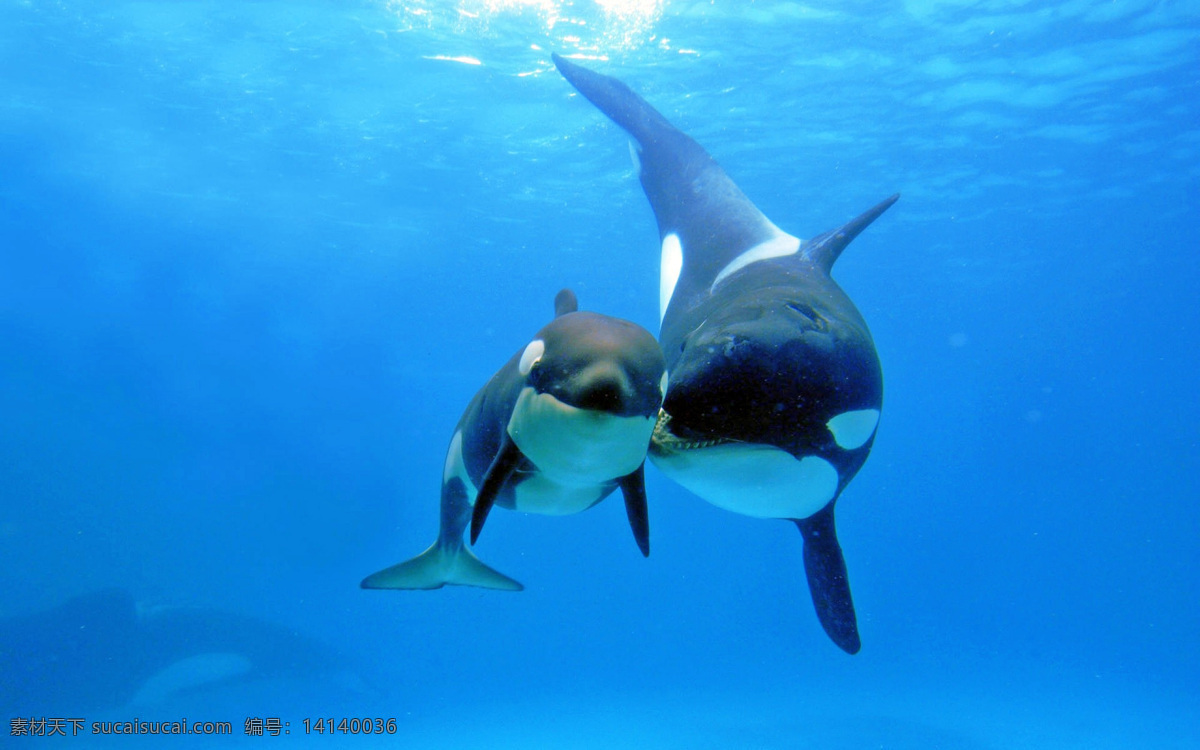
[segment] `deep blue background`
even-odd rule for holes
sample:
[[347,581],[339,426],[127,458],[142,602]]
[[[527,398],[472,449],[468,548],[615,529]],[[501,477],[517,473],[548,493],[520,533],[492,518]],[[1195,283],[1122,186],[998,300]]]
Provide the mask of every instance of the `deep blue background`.
[[[334,644],[376,687],[366,699],[309,686],[305,708],[397,715],[410,745],[770,747],[1183,747],[1200,732],[1195,675],[1200,673],[1200,529],[1197,254],[1200,249],[1200,11],[1184,2],[675,3],[609,14],[593,3],[385,3],[132,3],[2,1],[0,15],[0,617],[47,608],[76,594],[117,585],[146,603],[199,605],[250,614]],[[434,537],[444,445],[469,395],[550,317],[554,292],[572,285],[585,307],[657,327],[656,231],[618,130],[572,91],[549,64],[549,50],[588,55],[594,68],[621,77],[702,143],[777,224],[804,238],[834,227],[896,190],[902,200],[846,252],[834,272],[870,322],[884,365],[887,400],[874,453],[837,508],[865,646],[847,658],[825,641],[807,599],[794,527],[722,513],[649,471],[653,556],[638,556],[617,502],[568,519],[494,514],[479,553],[528,587],[520,596],[465,590],[397,594],[357,590],[362,576],[418,552]],[[290,715],[299,699],[266,686],[243,695],[238,711]],[[160,711],[226,721],[212,696],[184,696]]]

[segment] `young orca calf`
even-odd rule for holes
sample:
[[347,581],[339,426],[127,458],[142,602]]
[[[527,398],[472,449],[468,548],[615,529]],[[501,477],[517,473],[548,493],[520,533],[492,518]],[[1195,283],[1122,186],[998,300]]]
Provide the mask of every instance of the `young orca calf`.
[[581,93],[636,140],[640,179],[658,222],[662,259],[660,280],[661,344],[668,360],[669,384],[649,455],[656,465],[676,482],[719,507],[750,516],[793,520],[802,532],[807,579],[820,622],[833,641],[849,654],[859,651],[860,640],[843,557],[836,537],[833,513],[836,500],[865,461],[873,442],[882,402],[882,374],[871,336],[859,312],[830,276],[831,267],[848,243],[899,198],[891,197],[840,228],[804,242],[776,227],[743,193],[700,145],[676,128],[625,84],[553,55],[558,70]]
[[485,565],[464,546],[462,535],[469,523],[474,544],[492,505],[533,513],[565,515],[591,508],[620,486],[636,542],[644,555],[649,555],[649,533],[644,482],[644,463],[665,387],[665,361],[657,342],[647,330],[628,321],[578,310],[574,293],[563,289],[555,299],[556,317],[506,363],[470,401],[450,442],[443,474],[439,536],[433,545],[419,556],[368,576],[360,585],[369,589],[436,589],[448,584],[521,591],[523,585]]

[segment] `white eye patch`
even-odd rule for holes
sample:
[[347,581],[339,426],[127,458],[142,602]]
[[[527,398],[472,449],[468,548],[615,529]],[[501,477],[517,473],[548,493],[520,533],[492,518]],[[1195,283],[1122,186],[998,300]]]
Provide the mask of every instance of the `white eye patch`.
[[869,440],[874,433],[880,417],[880,411],[873,409],[867,409],[847,412],[834,417],[827,422],[827,427],[833,435],[838,446],[846,450],[853,450],[861,447]]
[[541,358],[544,352],[545,346],[543,340],[536,339],[526,346],[519,363],[519,371],[522,376],[526,376],[531,372],[532,368]]

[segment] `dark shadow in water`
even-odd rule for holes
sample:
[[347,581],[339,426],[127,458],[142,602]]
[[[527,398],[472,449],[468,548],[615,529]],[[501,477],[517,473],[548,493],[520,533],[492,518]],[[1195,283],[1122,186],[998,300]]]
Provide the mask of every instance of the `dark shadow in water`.
[[337,650],[285,626],[234,613],[199,607],[176,606],[141,608],[127,590],[110,589],[79,596],[53,608],[0,621],[0,712],[9,716],[53,715],[121,708],[130,704],[158,706],[210,700],[213,695],[240,691],[247,685],[309,685],[315,693],[330,695],[340,690],[361,695],[374,692]]

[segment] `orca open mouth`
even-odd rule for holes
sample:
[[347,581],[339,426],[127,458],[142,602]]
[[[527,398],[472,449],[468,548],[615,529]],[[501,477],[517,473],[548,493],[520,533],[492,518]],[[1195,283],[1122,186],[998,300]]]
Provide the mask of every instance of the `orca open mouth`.
[[664,409],[660,408],[651,439],[650,452],[659,456],[663,456],[698,449],[707,448],[730,443],[741,442],[730,438],[714,437],[694,438],[675,434],[671,426],[672,418]]

